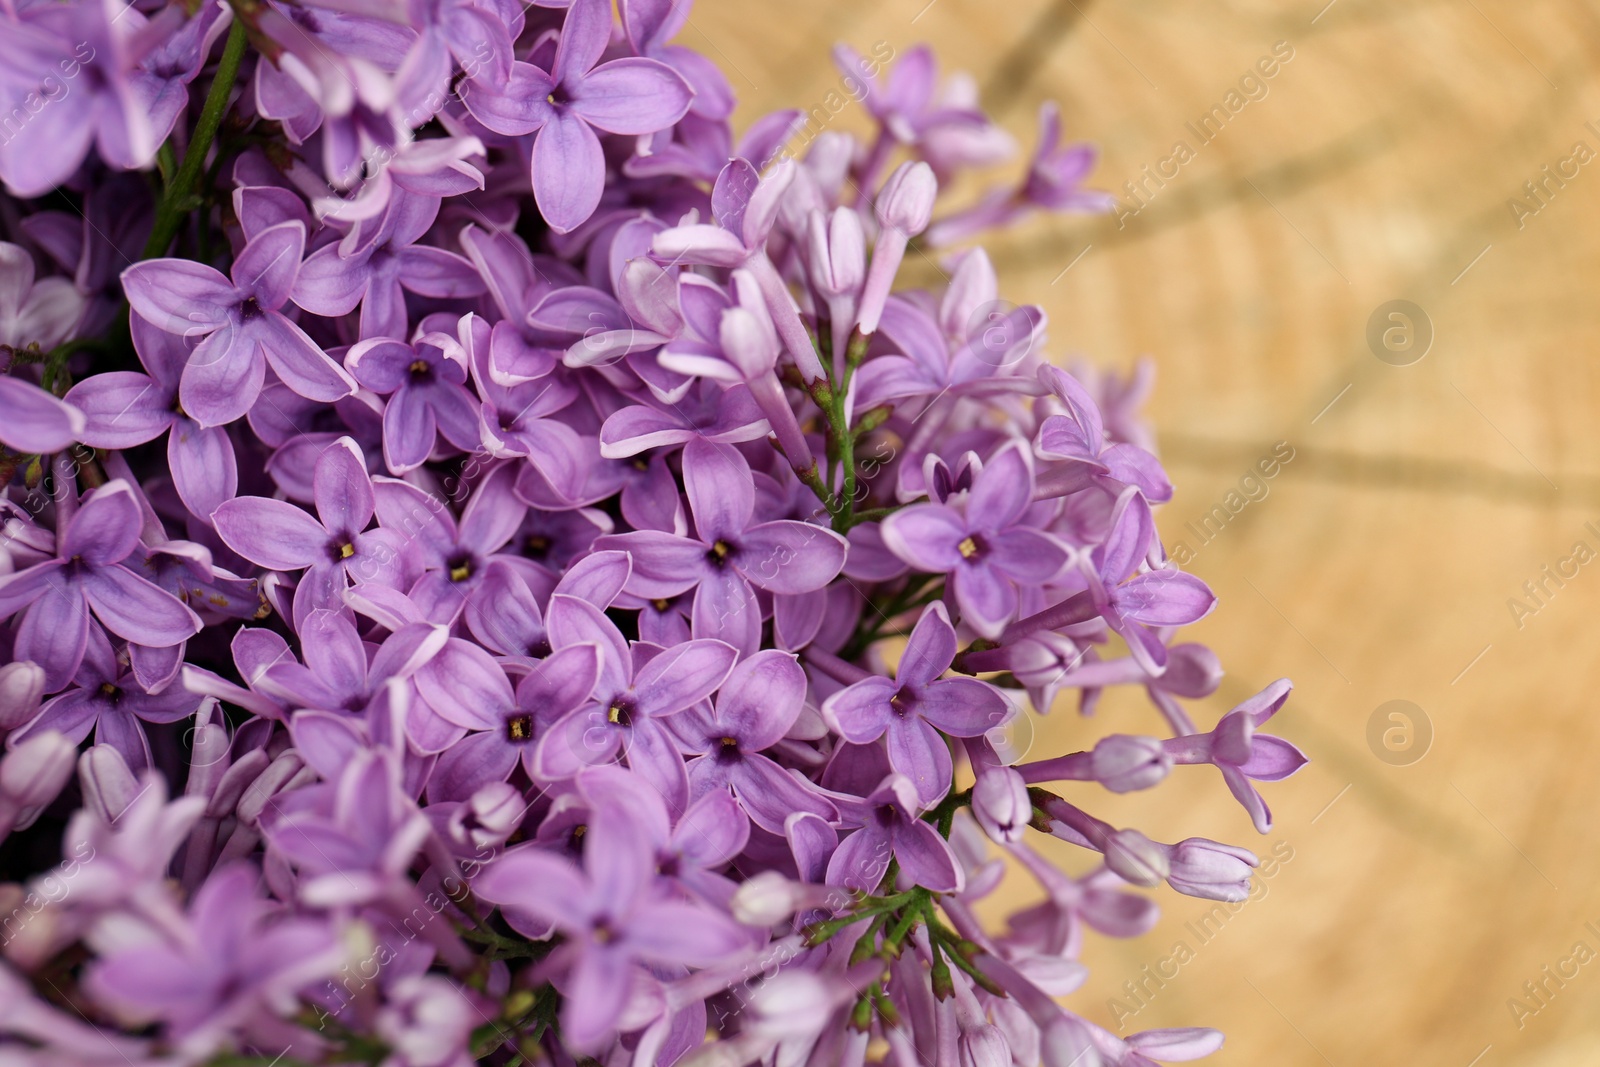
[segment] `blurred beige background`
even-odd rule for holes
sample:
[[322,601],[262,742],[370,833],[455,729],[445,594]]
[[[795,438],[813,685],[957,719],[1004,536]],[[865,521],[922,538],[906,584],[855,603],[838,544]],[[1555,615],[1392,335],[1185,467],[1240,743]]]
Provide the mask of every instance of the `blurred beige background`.
[[[1581,162],[1600,149],[1600,10],[1573,0],[1293,0],[1195,5],[1168,0],[816,0],[699,0],[683,39],[721,62],[743,99],[742,120],[777,106],[814,107],[839,81],[826,52],[831,42],[937,45],[945,68],[971,71],[1002,122],[1028,146],[1039,101],[1059,100],[1070,134],[1103,147],[1095,185],[1117,191],[1165,158],[1196,121],[1282,40],[1294,58],[1120,230],[1113,219],[1041,221],[990,242],[1006,297],[1049,309],[1052,351],[1124,368],[1148,352],[1160,367],[1150,413],[1178,491],[1159,519],[1168,544],[1185,541],[1222,606],[1196,630],[1230,669],[1220,694],[1197,711],[1204,724],[1273,678],[1290,675],[1298,689],[1274,726],[1313,756],[1311,768],[1265,791],[1279,822],[1262,840],[1208,769],[1182,771],[1154,794],[1095,800],[1096,812],[1168,840],[1201,834],[1291,856],[1202,943],[1189,929],[1211,910],[1202,902],[1163,893],[1164,923],[1138,942],[1093,944],[1094,977],[1073,1006],[1115,1029],[1107,999],[1186,941],[1195,956],[1141,1004],[1125,1028],[1215,1024],[1230,1037],[1215,1065],[1572,1065],[1600,1063],[1600,954],[1599,934],[1600,786],[1596,768],[1600,562],[1570,562],[1577,540],[1600,552],[1600,484],[1597,262],[1600,258],[1600,156]],[[1401,367],[1379,361],[1365,337],[1374,310],[1396,298],[1420,305],[1435,335],[1424,359]],[[1035,750],[1068,751],[1104,730],[1154,731],[1157,722],[1138,697],[1109,704],[1089,727],[1065,709],[1041,724]],[[1188,531],[1280,440],[1296,457],[1207,544]],[[1411,701],[1412,729],[1369,744],[1369,722],[1387,701]],[[1546,565],[1578,571],[1561,586],[1541,574]],[[1551,595],[1528,600],[1523,583],[1542,580]],[[836,121],[860,129],[854,104]]]

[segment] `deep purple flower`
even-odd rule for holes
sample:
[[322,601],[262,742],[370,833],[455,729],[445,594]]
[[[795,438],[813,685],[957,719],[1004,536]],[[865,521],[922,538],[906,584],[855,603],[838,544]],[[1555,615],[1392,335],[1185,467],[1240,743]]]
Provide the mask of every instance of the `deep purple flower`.
[[297,394],[326,403],[348,395],[356,386],[348,374],[280,310],[288,300],[298,273],[306,236],[303,224],[287,221],[258,232],[237,255],[229,278],[202,263],[181,259],[156,259],[137,263],[123,273],[123,286],[134,311],[157,328],[186,338],[200,339],[183,369],[178,396],[185,412],[203,426],[221,425],[238,419],[254,404],[263,387],[267,364]]
[[121,638],[154,647],[176,645],[201,629],[200,619],[183,603],[124,564],[137,550],[142,523],[132,487],[118,479],[90,493],[58,533],[56,557],[0,578],[0,617],[23,612],[14,647],[16,658],[34,661],[45,670],[47,691],[60,690],[78,670],[89,644],[91,611],[100,624]]
[[873,675],[830,696],[822,708],[844,739],[854,744],[867,744],[886,734],[890,765],[914,784],[921,808],[934,806],[949,791],[953,769],[949,748],[943,735],[973,738],[1003,723],[1013,710],[993,686],[973,678],[940,678],[949,668],[958,648],[957,637],[942,603],[929,604],[913,630],[902,656],[894,679]]
[[130,769],[139,774],[151,765],[151,749],[142,723],[172,723],[193,715],[202,698],[175,685],[155,694],[148,693],[119,658],[103,634],[92,628],[84,658],[74,677],[75,687],[46,701],[35,718],[8,738],[8,744],[15,745],[39,733],[55,730],[77,744],[93,733],[97,744],[108,744],[121,753]]
[[1279,781],[1292,775],[1308,761],[1295,745],[1280,738],[1256,733],[1283,706],[1293,686],[1288,679],[1280,679],[1226,714],[1210,734],[1192,734],[1169,739],[1163,746],[1164,754],[1177,763],[1212,763],[1220,770],[1230,790],[1250,815],[1258,832],[1267,833],[1273,824],[1270,809],[1250,781]]
[[93,375],[75,385],[68,395],[68,401],[83,411],[87,423],[81,435],[84,442],[97,448],[125,449],[168,433],[167,458],[176,491],[193,516],[208,523],[212,512],[238,492],[238,474],[234,447],[226,429],[220,426],[205,427],[188,415],[179,402],[180,383],[194,346],[186,339],[160,330],[137,316],[130,324],[135,349],[148,374],[117,370]]
[[384,338],[363,341],[352,347],[346,357],[346,367],[362,387],[388,397],[383,416],[383,443],[385,462],[392,474],[398,475],[422,465],[435,450],[437,434],[461,451],[474,451],[481,442],[475,402],[465,387],[467,373],[465,354],[456,340],[449,335],[435,332],[419,335],[412,344]]
[[550,70],[520,61],[513,64],[509,85],[502,92],[475,85],[462,97],[472,115],[494,132],[513,137],[535,134],[532,153],[533,192],[541,214],[557,233],[567,233],[586,221],[598,206],[604,186],[605,163],[597,131],[627,135],[649,134],[673,125],[687,113],[694,92],[678,73],[656,59],[628,58],[599,62],[613,31],[609,0],[575,0],[568,12]]

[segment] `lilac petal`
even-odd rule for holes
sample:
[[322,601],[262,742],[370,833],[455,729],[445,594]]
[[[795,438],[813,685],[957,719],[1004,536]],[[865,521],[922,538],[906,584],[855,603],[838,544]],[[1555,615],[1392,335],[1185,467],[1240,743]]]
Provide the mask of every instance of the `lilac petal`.
[[487,652],[470,642],[457,639],[451,641],[425,666],[414,676],[419,693],[438,714],[449,722],[471,729],[494,729],[500,726],[502,712],[511,708],[515,702],[511,686],[503,670]]
[[309,514],[289,502],[257,497],[239,497],[225,503],[211,516],[217,533],[228,546],[252,562],[271,570],[290,571],[302,569],[328,558],[330,539],[328,532]]
[[427,492],[406,482],[380,477],[373,482],[376,513],[381,527],[424,548],[432,555],[441,560],[455,550],[457,533],[453,518],[442,502]]
[[588,701],[599,679],[601,667],[601,648],[592,642],[567,646],[554,652],[535,666],[516,688],[516,702],[518,707],[548,718],[564,716]]
[[278,312],[271,312],[254,324],[254,329],[269,363],[282,381],[297,394],[311,400],[331,402],[349,395],[357,389],[354,380],[321,350],[302,329]]
[[168,462],[175,488],[184,504],[194,516],[208,522],[211,514],[224,502],[235,497],[238,489],[238,469],[231,438],[223,427],[202,428],[190,419],[180,419],[173,424],[168,442]]
[[886,517],[881,526],[884,544],[897,556],[918,569],[938,573],[954,572],[964,561],[957,546],[968,533],[967,524],[958,512],[944,505],[915,505]]
[[871,677],[855,683],[835,693],[824,702],[823,711],[836,726],[840,735],[852,744],[866,744],[876,740],[896,717],[890,702],[900,687],[895,681],[881,677]]
[[631,677],[631,656],[626,641],[613,623],[594,605],[567,595],[556,595],[551,598],[547,616],[547,626],[552,646],[558,648],[581,643],[595,643],[601,650],[601,684],[616,694],[627,688]]
[[1014,445],[1003,449],[987,463],[975,480],[967,505],[967,513],[979,529],[1002,530],[1014,523],[1031,502],[1033,483],[1031,467],[1021,445]]
[[470,261],[460,255],[442,249],[419,245],[414,245],[399,252],[399,278],[404,288],[419,295],[435,298],[459,298],[481,295],[485,290],[484,282]]
[[1115,608],[1125,618],[1151,626],[1178,626],[1190,624],[1209,614],[1216,604],[1216,597],[1201,579],[1188,573],[1175,570],[1158,570],[1136,576],[1112,592]]
[[301,266],[291,295],[296,304],[311,313],[328,317],[338,317],[349,313],[355,309],[366,292],[372,272],[364,261],[347,259],[340,255],[338,243],[325,246],[312,253]]
[[428,780],[428,798],[431,802],[466,801],[479,788],[487,784],[504,781],[509,777],[519,758],[517,749],[496,733],[486,732],[469,735],[442,753]]
[[759,646],[762,616],[759,603],[749,583],[740,574],[725,571],[703,578],[695,589],[691,613],[693,631],[698,637],[713,638],[727,643],[744,655],[753,654]]
[[627,940],[629,947],[645,958],[656,962],[705,966],[745,949],[749,943],[746,934],[728,917],[682,901],[651,902],[640,907],[628,927]]
[[704,869],[718,867],[730,861],[744,849],[749,837],[749,823],[732,797],[725,792],[711,792],[702,797],[685,811],[672,837],[685,857]]
[[989,554],[986,561],[992,566],[1022,585],[1039,585],[1056,578],[1068,559],[1067,553],[1048,534],[1025,527],[1017,526],[988,536]]
[[[700,263],[731,268],[739,267],[749,259],[750,251],[745,247],[741,238],[721,228],[705,224],[695,224],[675,227],[656,235],[652,240],[651,255],[659,261]],[[718,335],[714,332],[706,336],[713,337]]]
[[199,632],[203,625],[196,614],[170,593],[125,567],[119,565],[102,568],[82,579],[84,592],[97,617],[112,632],[126,639],[154,647],[164,647],[176,644]]
[[737,665],[722,686],[716,705],[715,728],[736,739],[742,751],[749,753],[766,749],[781,740],[797,718],[804,704],[807,690],[807,678],[794,655],[769,648],[746,658]]
[[1015,587],[1005,578],[987,567],[961,566],[954,571],[952,578],[956,600],[962,611],[963,619],[983,636],[993,640],[1016,613],[1018,600]]
[[532,156],[533,188],[539,211],[554,231],[561,234],[570,232],[589,218],[599,203],[604,184],[604,158],[599,139],[587,122],[568,111],[556,111],[536,136]]
[[627,553],[614,551],[596,551],[571,565],[562,577],[558,587],[559,591],[604,608],[610,606],[625,588],[632,573],[632,559]]
[[463,511],[460,526],[461,542],[486,555],[496,552],[510,541],[521,525],[527,512],[527,506],[514,495],[512,488],[517,472],[514,464],[506,464],[495,469],[479,485]]
[[740,805],[755,824],[774,834],[783,834],[787,818],[796,813],[809,813],[829,822],[837,821],[838,813],[834,806],[797,772],[780,766],[767,757],[759,754],[746,754],[731,774],[733,788]]
[[239,299],[233,284],[217,270],[201,263],[179,259],[157,259],[136,263],[123,272],[121,279],[124,292],[132,308],[141,318],[169,333],[187,337],[212,331],[229,321],[230,309]]
[[354,626],[347,617],[337,612],[328,611],[311,614],[299,631],[306,666],[318,682],[341,694],[360,694],[366,689],[368,666],[366,650]]
[[951,666],[957,650],[957,637],[946,610],[942,602],[936,602],[925,608],[910,636],[897,668],[896,677],[900,684],[923,687],[938,678]]
[[24,615],[15,637],[13,653],[16,660],[34,662],[45,672],[45,692],[54,692],[66,686],[82,662],[88,642],[90,622],[88,609],[83,594],[76,588],[55,580],[49,591],[35,600]]
[[587,927],[589,912],[585,905],[592,895],[584,875],[570,862],[538,846],[526,845],[509,850],[501,858],[485,867],[472,883],[474,894],[496,905],[512,905],[528,911],[563,929],[574,932]]
[[912,781],[920,805],[924,808],[934,806],[948,791],[952,782],[953,766],[950,751],[943,737],[930,725],[919,718],[895,718],[888,724],[886,745],[890,763],[894,770]]
[[64,560],[49,560],[29,568],[8,574],[0,574],[0,617],[10,617],[52,590],[63,590],[68,587],[62,573],[67,565]]
[[538,781],[546,782],[566,780],[574,777],[586,768],[612,763],[622,742],[622,731],[608,721],[605,713],[597,709],[578,712],[556,722],[536,744],[532,761],[532,775]]
[[289,221],[266,228],[253,237],[235,259],[232,271],[233,282],[241,293],[254,297],[258,307],[264,311],[277,310],[287,302],[301,264],[306,234],[304,225],[297,221]]
[[76,558],[95,567],[118,563],[132,553],[138,542],[142,522],[138,503],[131,485],[120,479],[107,484],[90,495],[67,524],[61,546],[61,555],[69,559]]
[[1171,500],[1173,488],[1159,460],[1149,452],[1133,444],[1118,442],[1107,447],[1100,457],[1108,469],[1109,476],[1117,481],[1137,486],[1149,502],[1159,503]]
[[316,464],[313,483],[314,500],[321,523],[327,530],[350,535],[363,531],[370,524],[375,512],[375,496],[360,447],[349,437],[341,437],[322,453]]
[[838,576],[846,558],[847,542],[841,535],[813,524],[791,520],[779,520],[750,527],[739,537],[739,552],[736,562],[741,573],[754,584],[775,593],[794,595],[821,589]]
[[688,112],[694,93],[682,77],[665,64],[649,58],[624,58],[609,62],[589,74],[573,91],[570,108],[587,122],[609,133],[627,135],[649,134],[672,126]]
[[383,450],[386,467],[394,474],[399,475],[421,466],[433,451],[437,440],[437,426],[434,410],[419,389],[403,388],[390,397],[383,414]]
[[669,731],[652,718],[642,717],[635,720],[624,741],[624,750],[630,770],[650,786],[671,812],[681,812],[687,803],[688,793],[687,771],[682,757]]
[[[120,449],[144,443],[160,435],[176,417],[171,408],[172,397],[155,380],[144,374],[117,371],[91,375],[67,392],[66,403],[82,412],[84,419],[80,432],[83,442],[97,448]],[[19,421],[31,423],[38,421],[26,399],[20,398],[13,404],[10,394],[28,383],[6,377],[0,385],[0,407],[6,411],[6,432],[16,434],[20,431],[10,428]],[[65,442],[38,451],[51,451],[64,447],[71,439],[71,419],[58,415],[53,421],[68,435]],[[31,427],[26,431],[30,437],[38,435]]]
[[685,446],[683,454],[683,476],[684,486],[700,539],[708,544],[723,539],[733,540],[746,530],[754,510],[754,485],[748,464],[737,450],[729,445],[718,445],[696,437]]
[[613,29],[610,0],[575,0],[569,7],[560,35],[552,68],[552,75],[557,82],[574,89],[596,65],[610,41]]
[[218,426],[234,421],[247,412],[260,394],[265,380],[266,364],[260,344],[246,331],[230,322],[206,337],[191,353],[182,375],[179,392],[182,409],[201,426]]
[[887,869],[891,856],[891,838],[875,827],[869,825],[849,835],[834,852],[829,862],[826,877],[828,883],[866,892],[874,892]]
[[636,967],[624,949],[599,946],[579,955],[568,978],[560,1020],[562,1034],[578,1050],[597,1048],[613,1032],[631,995]]
[[601,537],[594,542],[597,550],[626,552],[631,558],[632,567],[627,586],[629,592],[645,598],[669,598],[688,590],[704,578],[709,568],[706,559],[707,548],[702,542],[657,531],[638,531],[627,534]]
[[666,716],[685,709],[709,696],[727,679],[739,655],[732,646],[716,640],[694,640],[667,650],[652,660],[639,671],[633,687],[639,713],[654,716]]
[[94,728],[102,703],[91,690],[74,689],[48,701],[33,719],[7,737],[10,750],[40,732],[53,731],[61,733],[76,745],[84,740]]
[[486,89],[481,83],[461,86],[461,97],[469,112],[488,129],[503,136],[517,137],[533,133],[545,125],[556,111],[548,100],[556,85],[547,73],[534,64],[518,61],[512,64],[510,80],[503,92]]
[[1308,762],[1307,758],[1295,745],[1278,737],[1259,735],[1253,739],[1250,758],[1244,763],[1239,765],[1239,770],[1249,778],[1260,781],[1279,781],[1292,775]]
[[964,881],[959,867],[948,843],[928,824],[919,820],[911,820],[902,826],[895,835],[894,856],[898,860],[901,874],[906,880],[934,892],[954,892],[960,889]]
[[921,716],[944,733],[957,737],[976,737],[1003,723],[1011,714],[1011,707],[993,686],[974,678],[952,678],[935,682],[918,693],[916,709]]
[[1135,487],[1130,487],[1121,493],[1113,510],[1109,532],[1103,545],[1096,551],[1102,580],[1108,585],[1119,584],[1132,574],[1146,556],[1155,540],[1155,528],[1149,505]]

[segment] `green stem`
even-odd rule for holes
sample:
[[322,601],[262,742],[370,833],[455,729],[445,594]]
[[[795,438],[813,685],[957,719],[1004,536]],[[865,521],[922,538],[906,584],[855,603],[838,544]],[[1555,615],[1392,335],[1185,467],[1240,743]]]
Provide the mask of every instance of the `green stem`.
[[162,257],[168,250],[191,206],[197,180],[205,164],[205,160],[227,108],[246,46],[247,34],[243,21],[235,15],[224,48],[223,53],[190,142],[173,180],[167,187],[159,205],[150,237],[145,246],[142,259]]

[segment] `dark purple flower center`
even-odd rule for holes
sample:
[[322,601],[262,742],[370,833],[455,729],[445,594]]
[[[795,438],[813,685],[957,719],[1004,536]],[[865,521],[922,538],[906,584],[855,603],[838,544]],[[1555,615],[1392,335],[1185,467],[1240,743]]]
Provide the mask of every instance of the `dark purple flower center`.
[[512,716],[508,716],[505,721],[506,729],[506,737],[509,742],[519,744],[530,743],[534,738],[534,727],[532,715],[527,714],[520,714]]
[[408,368],[409,377],[412,382],[423,382],[431,379],[433,372],[433,366],[426,360],[418,358],[412,361]]
[[460,552],[447,559],[446,566],[451,582],[464,582],[471,578],[476,570],[476,561],[470,553]]
[[978,561],[988,554],[989,548],[986,541],[980,534],[972,533],[960,541],[957,546],[958,551],[964,560],[971,562]]
[[660,875],[668,877],[675,877],[681,872],[681,856],[677,854],[667,854],[660,857],[658,861],[657,870]]
[[878,826],[885,829],[892,829],[900,825],[902,820],[898,808],[891,804],[884,803],[877,806],[873,812],[873,817]]
[[632,719],[637,710],[636,705],[629,699],[622,697],[618,697],[611,702],[607,711],[607,718],[610,723],[619,725],[623,727],[631,727]]
[[671,605],[669,600],[665,598],[656,598],[650,602],[655,611],[659,613],[665,613],[670,609]]
[[122,689],[111,682],[105,682],[100,685],[99,690],[102,699],[107,703],[113,706],[119,704],[124,694]]
[[524,553],[531,558],[542,560],[548,556],[553,545],[552,540],[541,534],[533,533],[528,535],[524,542]]
[[727,764],[739,762],[743,757],[738,739],[731,736],[722,736],[716,740],[715,758],[718,763]]
[[265,314],[258,302],[256,297],[252,296],[242,301],[238,306],[238,311],[241,321],[248,322],[260,318]]
[[724,568],[737,552],[736,546],[718,538],[711,546],[706,554],[706,558],[715,568]]
[[609,917],[599,916],[593,920],[591,931],[592,938],[598,944],[607,944],[615,940],[619,934]]
[[889,703],[892,710],[897,716],[904,718],[913,713],[916,705],[916,695],[906,686],[902,686],[891,698]]
[[327,550],[331,559],[336,563],[344,562],[355,556],[354,538],[346,535],[335,536],[328,544]]

